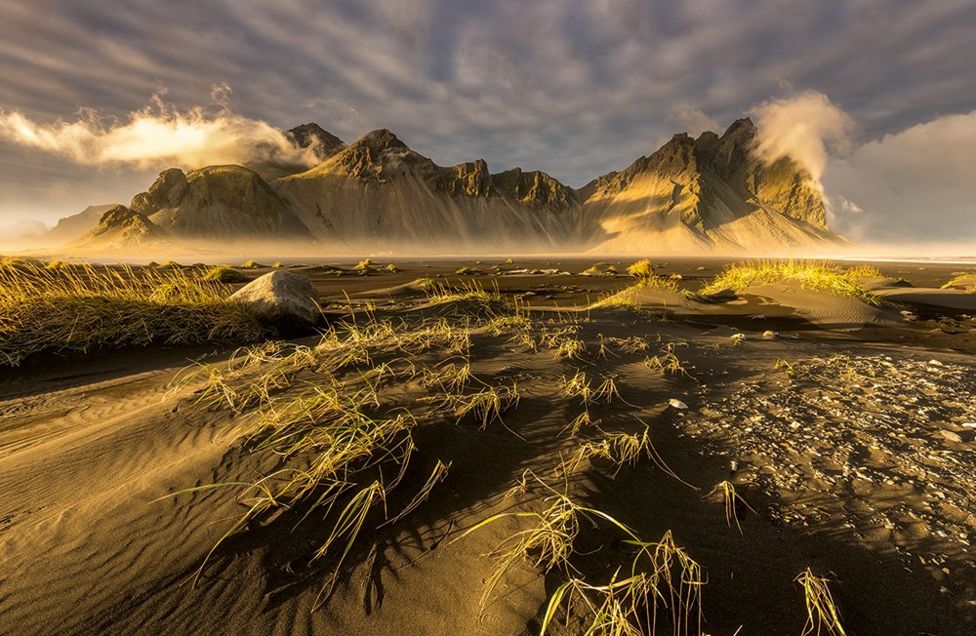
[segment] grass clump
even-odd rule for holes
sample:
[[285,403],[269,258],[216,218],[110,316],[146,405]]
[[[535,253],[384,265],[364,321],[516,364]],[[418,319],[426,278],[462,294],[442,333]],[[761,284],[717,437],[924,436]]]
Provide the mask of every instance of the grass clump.
[[247,260],[239,267],[242,269],[257,269],[264,268],[267,266],[252,260]]
[[803,587],[807,614],[807,620],[801,636],[828,634],[835,636],[846,636],[846,632],[840,621],[840,615],[827,584],[827,579],[816,575],[808,568],[794,579]]
[[242,273],[228,266],[221,265],[212,268],[205,273],[203,277],[203,281],[210,281],[227,284],[242,283],[250,282],[250,278]]
[[[545,494],[539,510],[499,513],[480,522],[460,535],[456,541],[493,523],[503,520],[520,522],[524,527],[501,541],[489,556],[495,558],[495,566],[485,585],[481,601],[482,609],[487,606],[507,573],[519,562],[528,561],[545,572],[559,571],[566,581],[553,592],[546,607],[540,633],[547,634],[562,611],[568,621],[576,615],[584,620],[584,634],[658,634],[658,614],[661,609],[668,610],[673,633],[679,635],[692,633],[692,621],[697,620],[698,633],[701,627],[700,587],[705,584],[701,566],[673,541],[670,531],[658,542],[645,542],[628,526],[603,511],[582,505],[569,496],[567,484],[560,492],[531,472],[512,492],[525,492],[530,485],[530,477]],[[591,584],[573,562],[578,553],[575,543],[584,524],[593,531],[611,533],[623,539],[622,544],[635,549],[630,562],[619,565],[606,584]]]
[[961,287],[970,293],[976,294],[976,273],[967,273],[965,274],[956,275],[942,286],[942,289],[947,289]]
[[877,297],[865,290],[860,281],[865,278],[880,276],[880,272],[876,268],[865,266],[844,268],[824,262],[791,260],[789,261],[763,261],[743,263],[728,266],[710,283],[702,288],[701,292],[706,295],[726,290],[731,290],[738,293],[750,286],[766,285],[784,282],[797,284],[804,289],[828,292],[843,297],[855,298],[873,304],[879,303]]
[[458,286],[453,286],[428,279],[418,279],[417,283],[427,295],[429,304],[436,305],[455,304],[469,313],[484,314],[489,318],[511,313],[514,309],[502,296],[497,287],[490,290],[486,289],[476,281],[470,281]]
[[217,282],[200,280],[196,275],[180,270],[167,272],[145,269],[95,267],[85,264],[63,269],[52,269],[35,265],[15,267],[0,264],[0,365],[16,365],[29,355],[44,351],[88,351],[101,348],[158,343],[172,345],[196,344],[214,341],[254,341],[265,334],[253,312],[246,305],[226,300],[227,289]]
[[511,386],[502,385],[484,389],[476,393],[453,397],[454,411],[459,421],[468,415],[472,415],[479,423],[482,430],[486,429],[489,424],[496,421],[502,422],[502,414],[517,407],[520,398],[517,386],[514,382]]
[[734,485],[726,480],[716,484],[710,492],[708,496],[717,494],[721,496],[724,506],[726,522],[730,528],[733,522],[734,522],[741,535],[742,531],[738,513],[738,508],[739,504],[743,505],[750,510],[754,511],[742,497],[738,494]]
[[353,268],[356,271],[368,271],[371,269],[372,263],[371,259],[365,258],[357,263]]
[[639,280],[643,280],[651,278],[655,276],[655,271],[649,259],[643,259],[630,264],[626,270],[627,274]]

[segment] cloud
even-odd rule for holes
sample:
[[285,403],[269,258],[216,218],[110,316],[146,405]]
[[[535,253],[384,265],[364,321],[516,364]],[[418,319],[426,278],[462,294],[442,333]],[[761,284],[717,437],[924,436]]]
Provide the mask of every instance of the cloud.
[[715,131],[720,130],[720,123],[697,108],[687,107],[680,109],[669,118],[685,131],[694,137],[705,131]]
[[827,163],[829,148],[843,148],[849,144],[849,135],[853,128],[853,120],[843,111],[832,103],[826,95],[813,91],[806,91],[792,97],[767,101],[750,109],[750,113],[756,117],[759,135],[757,151],[764,157],[772,161],[786,155],[801,163],[819,184]]
[[846,156],[830,159],[824,177],[827,192],[842,203],[835,219],[838,229],[861,241],[912,240],[973,240],[976,236],[976,163],[972,160],[976,139],[976,110],[968,113],[940,117],[860,145]]
[[282,132],[264,121],[250,119],[233,112],[229,102],[230,88],[225,84],[212,86],[211,93],[215,108],[197,106],[181,111],[165,102],[161,94],[154,95],[149,105],[128,115],[125,121],[107,117],[92,109],[82,109],[74,121],[37,122],[18,111],[0,111],[0,138],[14,144],[43,151],[83,165],[130,165],[142,168],[154,166],[177,166],[191,168],[217,164],[239,164],[270,160],[281,161],[311,166],[320,161],[315,148],[299,148]]

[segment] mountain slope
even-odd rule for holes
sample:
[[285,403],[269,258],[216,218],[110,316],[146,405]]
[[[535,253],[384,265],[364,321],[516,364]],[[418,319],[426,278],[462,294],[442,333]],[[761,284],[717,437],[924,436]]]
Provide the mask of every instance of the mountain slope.
[[314,123],[306,123],[288,130],[284,134],[301,152],[297,154],[301,156],[282,157],[279,148],[267,148],[267,156],[262,160],[245,163],[245,167],[255,171],[267,181],[305,171],[311,166],[326,160],[344,149],[346,145],[342,140]]
[[440,249],[448,251],[501,248],[562,248],[578,224],[579,210],[573,191],[543,173],[491,175],[484,159],[445,168],[413,150],[388,130],[375,130],[320,165],[304,173],[278,179],[272,184],[287,200],[312,233],[322,239],[339,238],[348,245],[382,249]]
[[823,199],[814,181],[802,167],[786,157],[768,163],[754,153],[757,130],[748,118],[734,122],[721,137],[707,131],[697,139],[679,133],[651,156],[641,157],[625,170],[600,177],[582,189],[584,226],[581,230],[593,250],[610,253],[682,252],[706,250],[734,251],[759,248],[770,250],[832,243],[839,240],[826,226]]
[[89,206],[77,214],[61,218],[53,228],[43,236],[39,242],[46,245],[59,245],[79,238],[96,227],[104,213],[119,204],[106,204]]
[[108,249],[113,250],[157,246],[168,238],[168,234],[145,215],[123,205],[116,205],[104,212],[97,225],[83,236],[72,243],[73,246],[88,249]]
[[179,168],[163,171],[147,191],[134,196],[130,208],[146,216],[173,236],[189,239],[254,240],[290,240],[311,238],[307,229],[282,199],[255,171],[239,166],[211,166],[184,174]]

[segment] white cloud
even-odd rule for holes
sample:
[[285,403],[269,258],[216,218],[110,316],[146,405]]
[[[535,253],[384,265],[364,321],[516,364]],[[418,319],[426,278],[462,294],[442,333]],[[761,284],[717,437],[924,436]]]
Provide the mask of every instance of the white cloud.
[[842,147],[848,143],[848,136],[853,127],[853,121],[846,113],[832,103],[826,95],[813,91],[806,91],[792,97],[767,101],[752,108],[750,112],[756,117],[759,133],[758,152],[766,158],[771,159],[788,156],[801,163],[811,174],[815,180],[820,181],[827,163],[829,149]]
[[677,111],[670,119],[676,123],[683,131],[688,133],[692,136],[696,136],[705,131],[721,132],[721,127],[720,123],[697,108],[685,107]]
[[297,147],[284,133],[265,122],[244,117],[233,112],[228,101],[230,90],[226,84],[213,86],[211,95],[218,107],[212,111],[200,106],[181,111],[166,104],[160,95],[155,95],[148,106],[129,114],[126,122],[105,117],[91,109],[81,110],[74,121],[58,121],[51,123],[38,123],[18,111],[0,112],[0,138],[14,144],[47,152],[83,165],[177,166],[191,168],[217,164],[242,163],[271,158],[313,166],[318,160],[314,150]]
[[972,241],[976,236],[976,164],[973,160],[973,150],[976,146],[976,112],[941,117],[861,145],[846,157],[831,159],[823,179],[829,193],[852,204],[837,215],[838,229],[861,241],[940,239]]

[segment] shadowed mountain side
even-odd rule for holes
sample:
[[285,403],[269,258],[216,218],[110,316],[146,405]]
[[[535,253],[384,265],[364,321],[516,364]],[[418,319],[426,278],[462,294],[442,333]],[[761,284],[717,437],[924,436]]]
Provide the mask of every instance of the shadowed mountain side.
[[373,131],[329,160],[306,172],[277,180],[273,184],[318,239],[337,237],[352,242],[367,240],[372,246],[391,248],[404,245],[431,246],[454,249],[491,246],[566,249],[580,220],[574,192],[545,173],[522,173],[519,169],[492,176],[483,160],[447,167],[438,166],[431,160],[410,149],[389,130]]
[[146,215],[155,223],[175,236],[191,239],[297,239],[311,238],[305,226],[282,199],[255,171],[239,166],[214,166],[192,171],[185,175],[178,169],[165,170],[148,190],[135,196],[131,204],[132,209]]
[[73,245],[95,248],[112,249],[142,245],[147,247],[158,246],[168,238],[167,232],[151,221],[146,215],[121,205],[116,205],[105,212],[101,217],[96,227],[74,242]]

